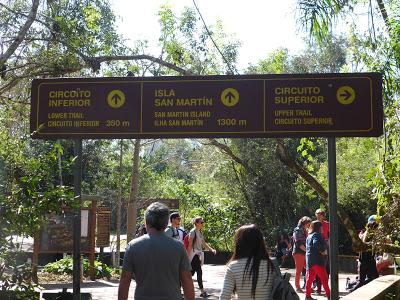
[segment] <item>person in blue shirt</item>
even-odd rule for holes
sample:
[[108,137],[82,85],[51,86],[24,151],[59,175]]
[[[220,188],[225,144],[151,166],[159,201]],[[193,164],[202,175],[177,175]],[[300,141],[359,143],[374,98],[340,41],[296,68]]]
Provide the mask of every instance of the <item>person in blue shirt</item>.
[[320,279],[323,287],[326,293],[327,298],[330,299],[330,290],[328,282],[328,276],[325,267],[325,257],[327,254],[327,249],[325,241],[322,234],[323,226],[320,221],[312,221],[310,227],[310,232],[306,240],[306,267],[307,271],[306,276],[306,300],[315,299],[311,297],[311,285],[317,275]]

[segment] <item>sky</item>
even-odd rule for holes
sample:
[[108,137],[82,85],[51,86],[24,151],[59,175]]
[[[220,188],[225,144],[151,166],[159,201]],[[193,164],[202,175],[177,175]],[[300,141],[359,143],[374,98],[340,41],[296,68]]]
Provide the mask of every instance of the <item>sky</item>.
[[[238,67],[240,71],[245,68],[251,63],[255,64],[261,59],[265,58],[267,54],[280,47],[286,48],[293,54],[304,48],[304,40],[305,34],[300,33],[295,16],[295,0],[195,0],[207,25],[214,24],[216,19],[221,20],[227,34],[233,34],[242,43],[239,52]],[[156,48],[158,42],[159,30],[157,11],[162,4],[169,3],[178,15],[184,6],[194,7],[192,0],[111,0],[115,14],[119,17],[117,22],[118,26],[118,32],[131,42],[141,39],[147,39],[153,52],[148,54],[158,55]]]

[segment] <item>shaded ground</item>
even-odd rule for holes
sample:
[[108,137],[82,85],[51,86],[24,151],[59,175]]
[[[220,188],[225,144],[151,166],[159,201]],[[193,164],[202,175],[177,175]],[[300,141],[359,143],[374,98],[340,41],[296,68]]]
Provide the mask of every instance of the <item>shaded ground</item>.
[[[114,280],[109,281],[101,280],[91,282],[85,282],[81,284],[81,292],[86,293],[88,292],[92,294],[92,300],[106,300],[117,299],[118,285],[118,281]],[[225,270],[225,266],[221,265],[203,265],[203,275],[204,287],[211,296],[207,299],[218,299],[219,294],[222,287]],[[55,293],[60,292],[62,288],[68,288],[68,292],[72,292],[72,283],[66,284],[52,284],[42,285],[45,289],[45,291]],[[345,289],[346,278],[349,277],[354,280],[356,274],[345,274],[341,273],[339,276],[339,289],[341,297],[347,293]],[[134,299],[135,282],[132,280],[129,299]],[[288,272],[292,274],[291,279],[292,286],[294,283],[294,269],[282,269],[282,272]],[[196,291],[196,299],[204,299],[199,297],[200,294],[197,283],[194,275],[194,283]],[[312,296],[317,299],[327,299],[324,295],[313,294]],[[304,299],[305,295],[299,293],[300,299]]]

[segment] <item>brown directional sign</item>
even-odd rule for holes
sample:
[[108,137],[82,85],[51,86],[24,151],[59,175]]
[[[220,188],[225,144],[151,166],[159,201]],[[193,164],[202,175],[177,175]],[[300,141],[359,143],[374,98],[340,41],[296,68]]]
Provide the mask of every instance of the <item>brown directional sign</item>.
[[168,138],[191,137],[279,137],[306,136],[378,136],[382,134],[383,120],[381,75],[377,73],[348,73],[342,74],[253,75],[229,76],[155,77],[131,78],[71,78],[34,80],[32,84],[31,127],[32,136],[36,138],[149,138],[157,137]]
[[101,206],[97,207],[97,216],[96,237],[96,246],[99,247],[109,247],[110,245],[110,225],[111,211],[109,207],[104,206]]

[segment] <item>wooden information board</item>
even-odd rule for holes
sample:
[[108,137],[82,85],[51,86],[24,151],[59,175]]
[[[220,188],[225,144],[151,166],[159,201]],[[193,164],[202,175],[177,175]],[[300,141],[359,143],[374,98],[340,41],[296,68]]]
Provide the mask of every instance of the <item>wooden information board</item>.
[[103,206],[99,206],[97,209],[97,216],[96,237],[96,246],[99,247],[109,247],[110,245],[110,222],[111,212],[109,207]]

